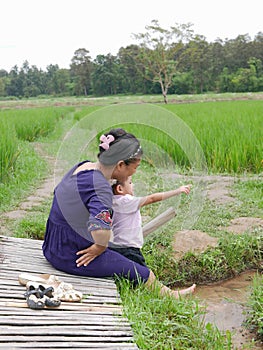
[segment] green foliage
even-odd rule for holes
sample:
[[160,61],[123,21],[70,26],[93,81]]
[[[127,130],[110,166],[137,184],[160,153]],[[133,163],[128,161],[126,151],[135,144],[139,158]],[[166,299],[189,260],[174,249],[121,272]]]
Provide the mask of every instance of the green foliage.
[[[262,123],[262,115],[263,101],[218,101],[214,102],[183,104],[172,104],[162,107],[175,114],[173,129],[177,126],[179,131],[181,126],[180,123],[186,123],[186,128],[189,128],[189,145],[195,142],[200,143],[200,148],[204,156],[204,160],[210,173],[228,173],[232,174],[255,173],[260,174],[263,168],[262,157],[262,142],[263,138]],[[138,124],[125,124],[126,128],[142,140],[142,144],[145,149],[145,153],[147,156],[147,162],[151,163],[151,157],[156,160],[159,154],[158,163],[165,163],[167,155],[179,168],[189,171],[193,165],[187,155],[178,143],[159,127],[148,126],[146,122],[138,128]],[[199,155],[198,150],[194,149],[191,153],[196,152],[196,156],[191,155],[197,164],[199,164]],[[149,115],[149,123],[153,121],[153,118],[158,118],[158,113],[156,110],[156,115]],[[159,120],[163,117],[165,122],[164,114],[161,110],[159,113]],[[155,151],[158,146],[158,152]]]
[[261,209],[263,209],[263,178],[262,180],[255,178],[257,179],[251,179],[244,182],[245,181],[237,181],[234,186],[233,189],[235,190],[237,198],[243,202],[246,202],[248,206],[252,207],[251,214],[253,213],[256,214],[255,210],[258,211],[256,208]]
[[17,137],[22,140],[30,141],[31,142],[35,140],[40,137],[44,137],[48,135],[55,127],[56,123],[59,118],[63,117],[64,109],[54,108],[41,108],[43,109],[16,110],[9,110],[0,112],[0,117],[4,118],[9,125],[14,125]]
[[94,111],[95,111],[101,107],[96,106],[90,107],[89,105],[88,107],[84,107],[80,108],[76,111],[75,110],[74,116],[74,120],[77,121],[81,120],[83,118]]
[[250,310],[246,321],[250,329],[257,332],[256,333],[263,343],[263,276],[258,274],[253,280],[253,283],[252,292],[250,296],[249,301]]
[[158,94],[177,93],[181,94],[211,92],[257,92],[263,90],[262,47],[262,33],[258,33],[253,40],[247,35],[240,35],[234,39],[215,40],[216,42],[207,42],[204,36],[195,34],[191,28],[192,24],[175,24],[169,28],[161,28],[157,20],[153,20],[151,25],[146,26],[146,33],[134,34],[134,38],[138,40],[138,44],[130,45],[125,48],[121,48],[116,56],[109,53],[107,55],[99,54],[92,62],[87,49],[81,48],[75,51],[71,61],[70,69],[60,69],[57,64],[51,64],[43,71],[25,61],[20,69],[16,66],[12,68],[10,72],[0,71],[0,98],[10,97],[14,98],[44,96],[85,96],[90,95],[103,96],[121,94]]
[[200,143],[205,155],[209,170],[213,172],[222,173],[243,173],[245,172],[258,173],[262,172],[262,142],[263,138],[262,125],[262,115],[263,101],[229,101],[227,102],[212,102],[183,105],[170,105],[165,107],[174,113],[185,121],[193,131]]
[[20,202],[23,197],[25,197],[32,188],[37,185],[47,171],[47,166],[44,160],[36,154],[31,145],[26,142],[19,142],[19,156],[16,161],[15,170],[10,177],[6,183],[0,183],[0,212],[7,210],[11,205],[16,206]]
[[194,282],[198,284],[204,284],[218,281],[233,277],[249,268],[261,269],[261,263],[263,259],[263,232],[256,232],[253,234],[247,234],[239,235],[229,234],[219,240],[217,248],[209,248],[204,252],[199,254],[190,252],[186,253],[181,259],[175,260],[171,251],[165,249],[161,249],[160,243],[149,245],[148,241],[145,245],[144,250],[147,262],[157,276],[160,276],[164,283],[172,287],[180,286]]
[[18,226],[16,229],[16,237],[43,240],[44,238],[45,229],[46,221],[46,213],[45,215],[39,216],[35,216],[35,215],[30,218],[26,217],[28,218],[23,219],[19,222]]
[[18,142],[13,124],[9,125],[6,120],[0,119],[0,176],[0,183],[8,179],[8,178],[13,171],[14,170],[16,161],[19,154],[18,146]]
[[24,161],[24,157],[21,156],[21,150],[19,150],[19,146],[23,144],[20,140],[32,142],[41,137],[46,137],[49,133],[53,132],[58,121],[67,113],[67,109],[63,108],[37,108],[39,109],[5,110],[0,110],[0,182],[7,181],[12,181],[11,177],[16,177],[19,170],[17,165],[20,160],[20,165]]
[[134,331],[135,340],[140,349],[152,349],[165,350],[176,349],[180,350],[185,349],[201,349],[206,350],[215,349],[220,350],[227,349],[231,340],[231,335],[224,335],[211,324],[206,325],[202,320],[202,315],[203,311],[199,308],[197,303],[190,298],[182,300],[178,300],[168,297],[160,297],[158,288],[151,292],[145,288],[142,284],[135,289],[125,280],[119,280],[118,283],[124,307],[124,311],[128,318]]

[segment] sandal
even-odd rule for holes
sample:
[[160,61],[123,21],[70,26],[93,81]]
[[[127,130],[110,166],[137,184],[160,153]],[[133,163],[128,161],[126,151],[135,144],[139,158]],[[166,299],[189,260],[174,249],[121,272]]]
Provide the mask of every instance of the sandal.
[[48,284],[48,283],[61,282],[57,276],[49,274],[40,274],[34,275],[27,273],[21,273],[18,277],[19,282],[21,285],[25,285],[29,282],[40,282]]
[[[48,286],[34,282],[29,281],[26,286],[28,291],[24,294],[27,298],[27,302],[29,307],[34,308],[43,308],[45,305],[49,307],[56,307],[60,306],[61,302],[58,298],[53,295],[54,291],[54,289],[52,286]],[[43,305],[43,307],[40,306]]]
[[55,275],[45,274],[32,275],[28,273],[21,273],[18,278],[20,284],[25,285],[29,282],[36,282],[50,286],[54,287],[54,296],[58,299],[62,301],[75,302],[77,302],[81,300],[83,295],[80,291],[75,290],[72,284],[63,282],[56,276]]
[[26,299],[28,307],[32,309],[44,309],[45,305],[45,302],[37,297],[35,294],[28,294],[30,295],[26,295]]
[[55,296],[62,301],[75,302],[77,302],[81,300],[82,298],[82,294],[80,291],[76,291],[71,284],[70,284],[62,282],[55,288]]
[[32,309],[43,309],[45,306],[45,300],[41,294],[38,288],[34,288],[36,287],[32,285],[29,285],[27,290],[25,294],[24,292],[24,296],[26,297],[27,305]]

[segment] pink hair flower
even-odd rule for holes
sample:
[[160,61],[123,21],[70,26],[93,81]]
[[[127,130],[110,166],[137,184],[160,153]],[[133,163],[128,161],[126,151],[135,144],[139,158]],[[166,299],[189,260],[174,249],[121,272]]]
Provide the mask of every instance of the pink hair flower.
[[102,135],[101,134],[100,141],[102,142],[99,146],[103,148],[104,150],[108,150],[110,146],[110,143],[114,141],[115,139],[113,135],[109,134],[108,136]]

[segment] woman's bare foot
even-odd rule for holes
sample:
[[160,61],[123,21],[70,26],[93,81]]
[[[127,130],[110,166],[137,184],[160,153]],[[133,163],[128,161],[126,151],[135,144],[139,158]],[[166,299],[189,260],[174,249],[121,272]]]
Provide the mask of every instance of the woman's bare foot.
[[192,294],[194,293],[196,286],[196,284],[193,284],[193,285],[185,289],[180,290],[176,291],[172,291],[172,295],[176,298],[178,299],[181,296]]

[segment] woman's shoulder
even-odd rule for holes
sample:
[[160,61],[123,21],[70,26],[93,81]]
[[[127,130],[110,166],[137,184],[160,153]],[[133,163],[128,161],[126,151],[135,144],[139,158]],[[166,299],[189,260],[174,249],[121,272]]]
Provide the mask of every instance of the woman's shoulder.
[[86,160],[79,163],[73,167],[73,174],[71,175],[75,175],[79,173],[84,171],[95,170],[96,168],[96,163],[92,162],[88,160]]

